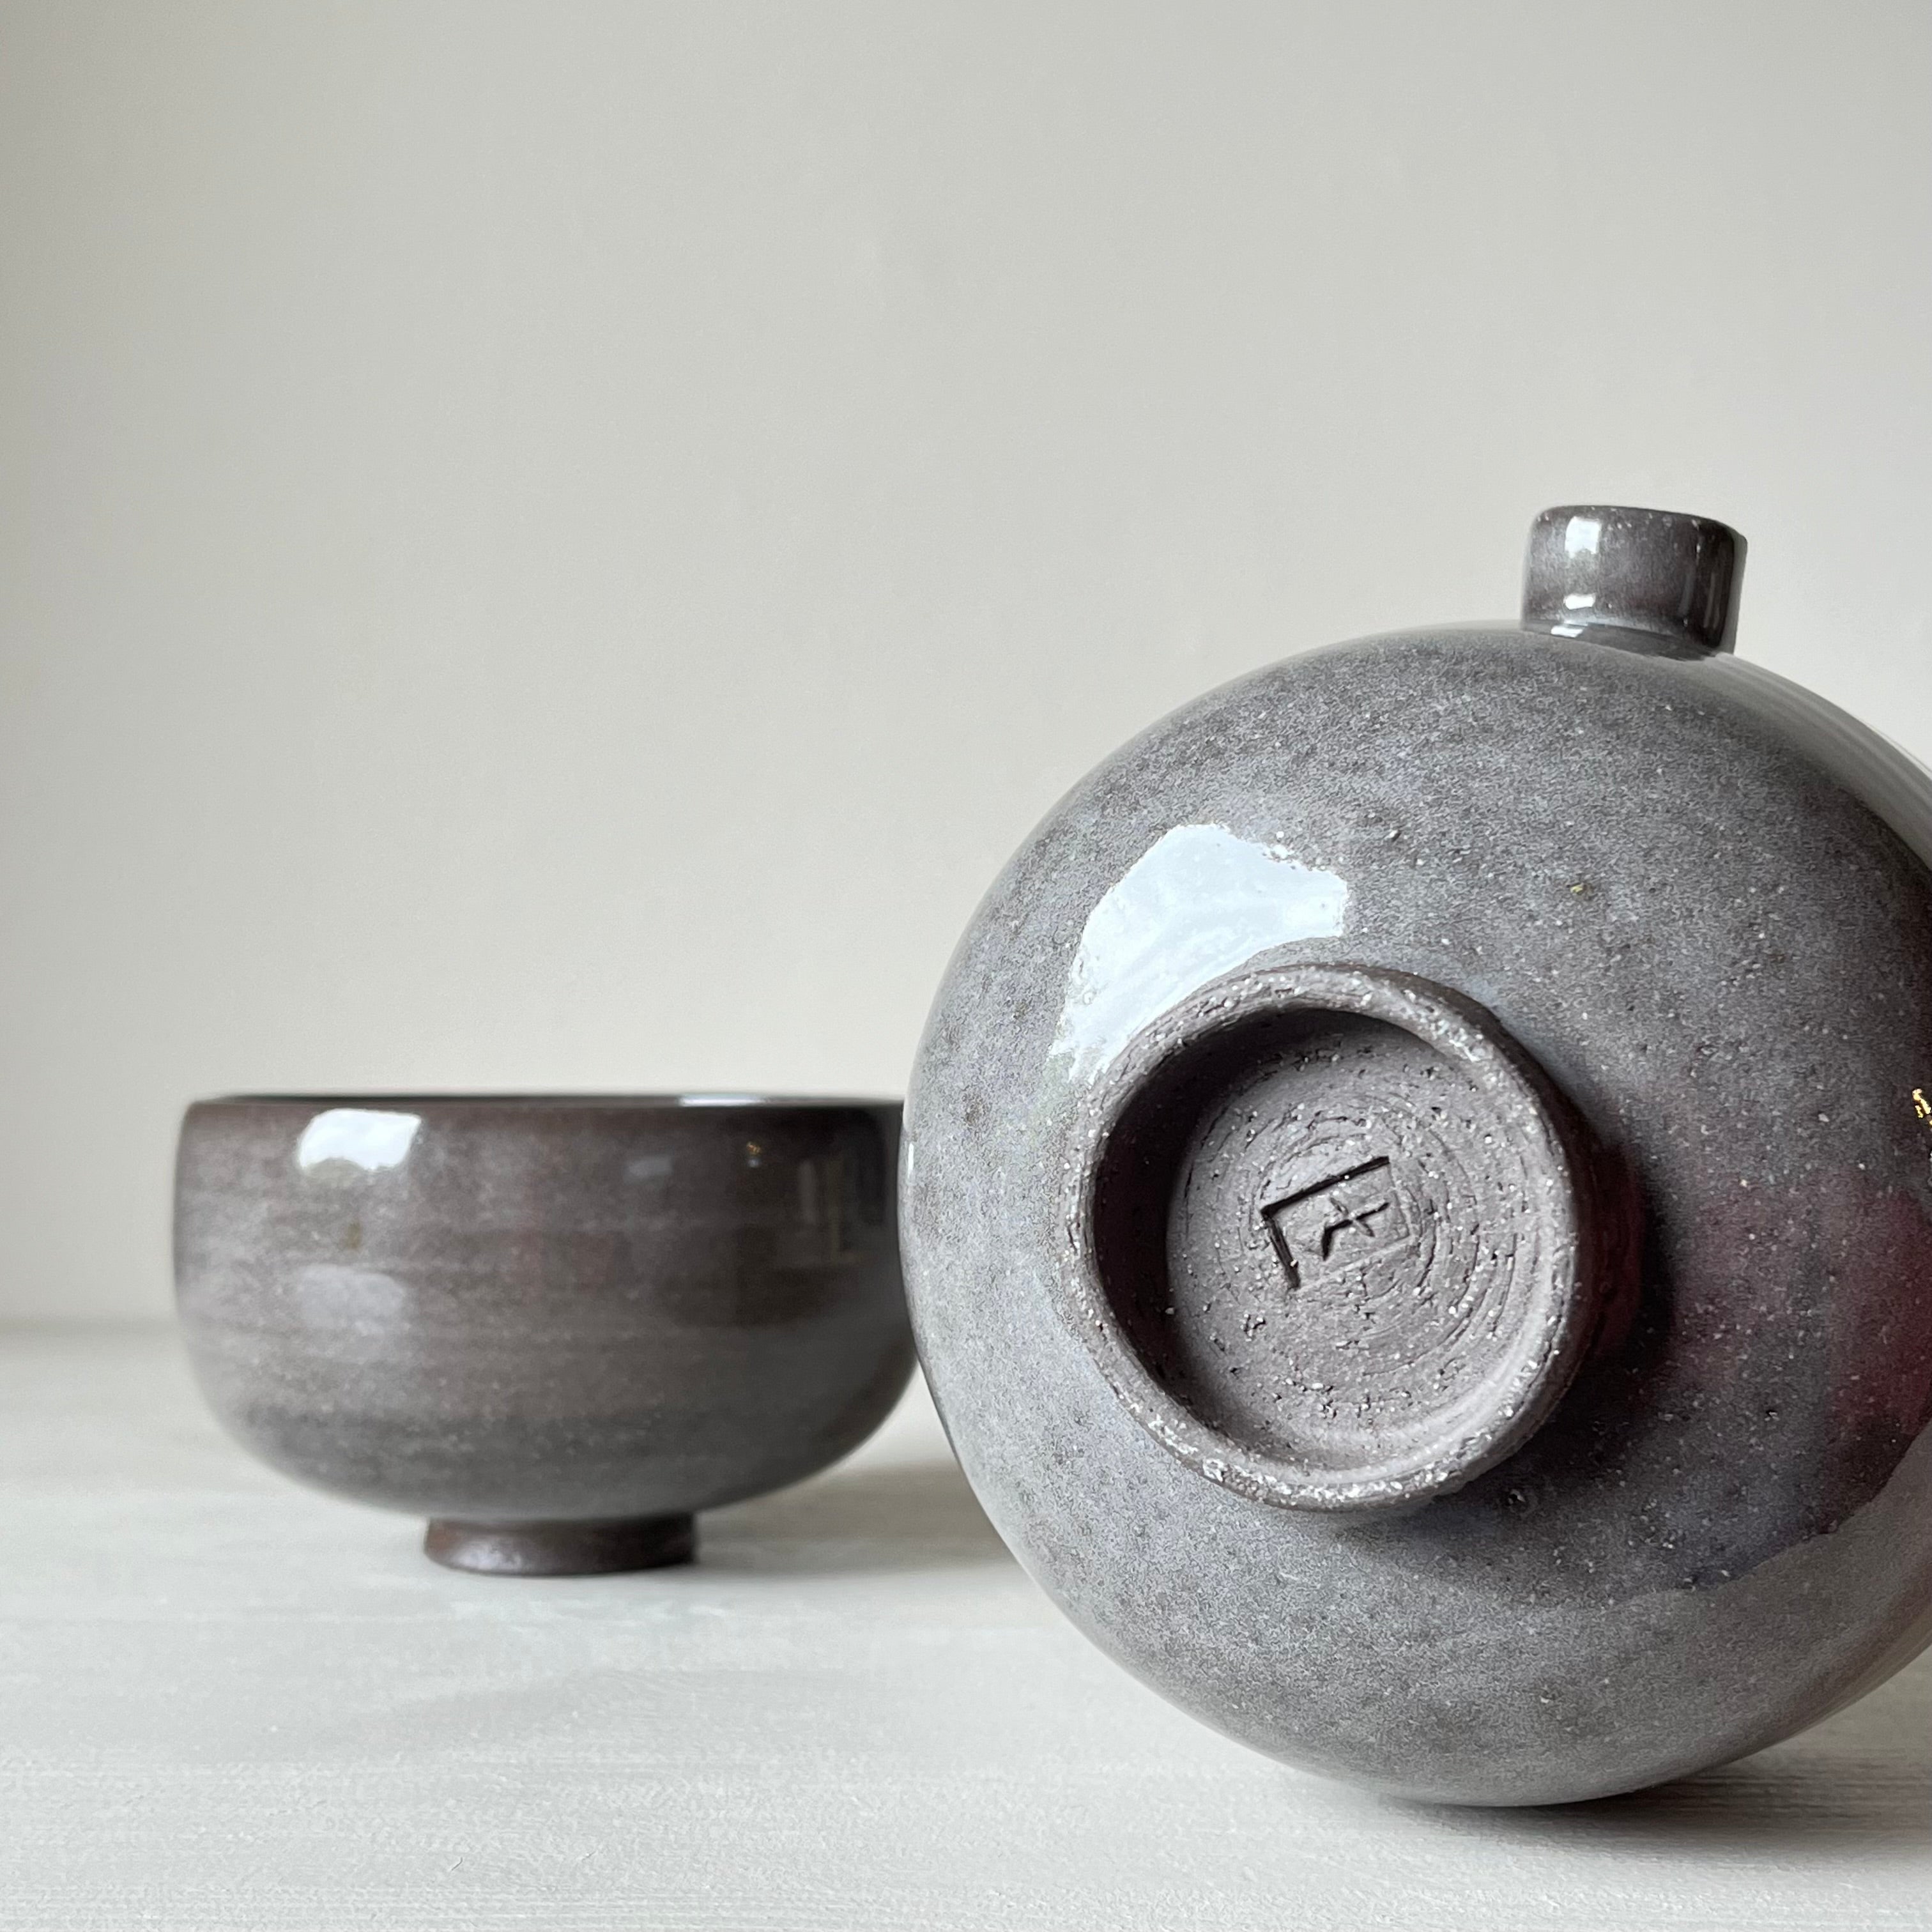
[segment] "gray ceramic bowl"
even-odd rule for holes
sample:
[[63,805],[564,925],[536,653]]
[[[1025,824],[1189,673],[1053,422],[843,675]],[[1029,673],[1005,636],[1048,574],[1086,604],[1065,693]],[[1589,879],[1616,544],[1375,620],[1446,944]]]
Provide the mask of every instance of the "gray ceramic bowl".
[[907,1270],[926,1370],[967,1475],[1014,1552],[1096,1641],[1184,1708],[1280,1759],[1417,1798],[1528,1804],[1606,1796],[1708,1767],[1790,1735],[1883,1678],[1932,1635],[1932,775],[1834,706],[1732,654],[1742,539],[1705,518],[1579,505],[1536,520],[1520,620],[1430,628],[1315,650],[1244,676],[1156,724],[1067,794],[994,884],[956,952],[912,1074],[904,1166]]
[[791,1484],[844,1455],[881,1421],[908,1382],[913,1354],[900,1276],[892,1186],[901,1112],[896,1103],[728,1096],[232,1097],[196,1103],[184,1119],[176,1180],[176,1258],[179,1312],[196,1376],[216,1414],[241,1442],[274,1467],[327,1491],[430,1518],[425,1550],[446,1564],[505,1574],[560,1574],[650,1567],[690,1558],[694,1513]]

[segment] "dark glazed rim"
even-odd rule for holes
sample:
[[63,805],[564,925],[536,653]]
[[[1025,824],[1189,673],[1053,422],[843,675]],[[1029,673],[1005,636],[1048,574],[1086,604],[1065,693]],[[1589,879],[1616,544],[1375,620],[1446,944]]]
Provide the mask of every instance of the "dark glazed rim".
[[1524,622],[1562,636],[1590,635],[1600,627],[1648,634],[1690,656],[1729,652],[1734,649],[1740,591],[1748,548],[1744,538],[1732,527],[1708,517],[1628,506],[1570,505],[1545,509],[1532,524],[1527,548],[1522,606]]
[[903,1102],[896,1097],[788,1096],[700,1090],[682,1094],[508,1093],[445,1091],[436,1093],[371,1092],[359,1094],[233,1094],[206,1097],[190,1103],[195,1108],[266,1107],[309,1109],[500,1109],[506,1112],[559,1111],[688,1113],[696,1116],[710,1113],[856,1111],[874,1112],[899,1110]]
[[[1060,1206],[1066,1238],[1054,1288],[1060,1314],[1082,1340],[1124,1407],[1173,1457],[1196,1473],[1251,1501],[1316,1512],[1363,1513],[1409,1508],[1458,1488],[1511,1455],[1544,1424],[1569,1387],[1596,1335],[1606,1300],[1588,1142],[1550,1081],[1484,1010],[1430,982],[1385,969],[1336,964],[1244,969],[1215,981],[1148,1025],[1130,1042],[1082,1109],[1064,1178]],[[1531,1156],[1554,1183],[1540,1192],[1549,1258],[1516,1352],[1520,1367],[1488,1406],[1482,1423],[1424,1461],[1394,1462],[1342,1475],[1262,1451],[1216,1431],[1160,1386],[1124,1333],[1100,1275],[1095,1199],[1112,1138],[1144,1086],[1196,1047],[1261,1017],[1323,1010],[1368,1017],[1403,1029],[1454,1062],[1522,1122]]]

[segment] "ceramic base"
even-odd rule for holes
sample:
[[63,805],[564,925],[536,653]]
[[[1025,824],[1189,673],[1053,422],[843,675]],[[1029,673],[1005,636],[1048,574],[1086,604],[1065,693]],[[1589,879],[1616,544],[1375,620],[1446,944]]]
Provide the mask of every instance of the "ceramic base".
[[428,1522],[424,1540],[424,1554],[445,1567],[497,1576],[554,1576],[623,1572],[685,1564],[694,1559],[696,1526],[692,1515],[679,1514],[646,1518],[486,1524],[438,1520]]

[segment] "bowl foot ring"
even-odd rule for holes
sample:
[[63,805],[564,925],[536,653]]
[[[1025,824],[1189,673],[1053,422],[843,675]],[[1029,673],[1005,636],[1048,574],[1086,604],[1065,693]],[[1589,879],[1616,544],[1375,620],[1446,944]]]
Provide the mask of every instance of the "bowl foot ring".
[[490,1523],[436,1519],[428,1522],[424,1540],[424,1552],[434,1561],[452,1568],[496,1576],[556,1576],[625,1572],[688,1563],[695,1554],[695,1522],[692,1514],[646,1517]]

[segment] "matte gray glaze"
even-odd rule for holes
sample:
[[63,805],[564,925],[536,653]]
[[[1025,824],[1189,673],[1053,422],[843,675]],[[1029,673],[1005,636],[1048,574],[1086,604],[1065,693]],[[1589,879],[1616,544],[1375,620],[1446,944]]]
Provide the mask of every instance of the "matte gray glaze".
[[796,1482],[850,1450],[880,1422],[908,1380],[913,1354],[899,1273],[892,1186],[900,1108],[889,1102],[680,1097],[377,1096],[218,1099],[188,1109],[178,1149],[176,1227],[177,1296],[191,1361],[215,1413],[242,1442],[275,1467],[324,1490],[433,1519],[424,1546],[439,1562],[502,1574],[556,1574],[650,1567],[691,1557],[693,1514]]
[[1076,787],[1012,860],[966,932],[935,1004],[915,1070],[901,1174],[908,1280],[927,1373],[968,1477],[1022,1561],[1087,1633],[1156,1690],[1235,1737],[1294,1763],[1418,1798],[1517,1804],[1586,1798],[1665,1780],[1772,1743],[1870,1688],[1932,1638],[1932,784],[1904,754],[1827,704],[1714,646],[1727,643],[1742,541],[1705,520],[1585,508],[1539,522],[1528,594],[1556,617],[1372,638],[1299,656],[1238,680],[1156,724]]

